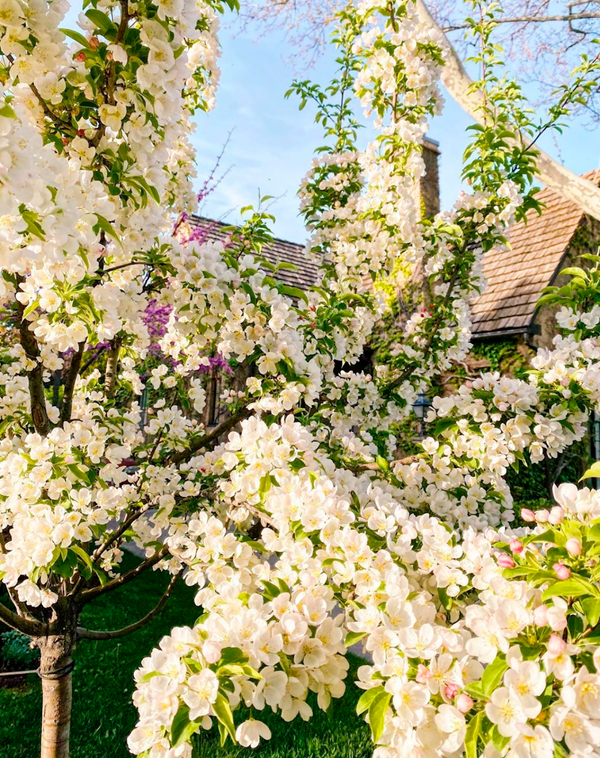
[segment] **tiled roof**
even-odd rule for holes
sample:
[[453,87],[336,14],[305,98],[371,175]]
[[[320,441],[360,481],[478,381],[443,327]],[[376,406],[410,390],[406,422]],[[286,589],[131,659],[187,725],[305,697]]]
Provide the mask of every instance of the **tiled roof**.
[[[262,251],[266,259],[275,264],[282,262],[293,264],[297,270],[282,269],[277,274],[277,278],[285,284],[306,289],[317,281],[318,267],[316,263],[308,259],[304,246],[299,244],[280,239],[274,239],[270,245],[264,247]],[[204,217],[195,215],[189,217],[187,221],[192,227],[205,229],[207,240],[224,241],[229,235],[227,230],[230,225]]]
[[[481,335],[485,333],[526,328],[532,323],[537,301],[543,288],[551,284],[553,277],[558,271],[572,238],[584,215],[580,208],[551,190],[545,188],[536,196],[546,205],[541,216],[532,210],[527,215],[527,223],[520,222],[512,227],[509,237],[512,249],[486,253],[483,260],[483,267],[487,285],[482,294],[471,301],[471,313],[474,334]],[[584,176],[591,179],[599,178],[597,172],[590,172]]]

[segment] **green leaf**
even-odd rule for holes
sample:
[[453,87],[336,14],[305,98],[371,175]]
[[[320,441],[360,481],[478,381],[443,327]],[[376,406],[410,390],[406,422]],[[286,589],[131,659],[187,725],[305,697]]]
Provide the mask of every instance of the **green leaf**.
[[486,667],[481,678],[482,691],[486,696],[490,696],[497,687],[508,667],[508,665],[503,657],[497,656],[495,660]]
[[248,657],[240,648],[234,647],[224,647],[221,652],[221,656],[217,665],[221,666],[238,663],[243,664],[248,662]]
[[171,740],[174,747],[177,747],[188,742],[193,734],[199,729],[201,725],[199,721],[190,721],[189,716],[189,709],[186,705],[181,705],[173,720],[171,728]]
[[379,739],[383,731],[385,723],[385,717],[391,698],[391,694],[383,691],[374,698],[369,707],[369,720],[373,741],[376,743]]
[[32,304],[31,302],[23,312],[23,318],[25,318],[36,309],[39,305],[40,300],[36,299]]
[[571,641],[577,640],[583,631],[584,627],[584,622],[580,615],[574,614],[570,614],[567,621],[568,625],[569,634]]
[[346,647],[350,647],[355,644],[361,640],[366,636],[367,632],[349,632],[347,635],[344,643]]
[[6,103],[3,103],[0,107],[0,117],[11,118],[13,119],[16,118],[16,114],[12,107]]
[[83,562],[90,570],[90,572],[93,571],[93,564],[91,559],[87,552],[79,545],[72,545],[70,548]]
[[382,456],[378,455],[376,458],[376,463],[378,467],[381,471],[386,472],[389,470],[389,464],[387,460]]
[[582,608],[588,623],[591,627],[595,627],[598,623],[600,619],[600,599],[592,598],[586,598],[581,601]]
[[213,709],[217,718],[229,735],[235,744],[235,727],[232,712],[228,698],[219,691],[216,702],[213,705]]
[[96,213],[97,222],[94,229],[98,229],[104,232],[111,237],[118,243],[120,244],[119,238],[114,228],[106,218],[101,215]]
[[300,299],[308,304],[309,300],[305,292],[300,288],[288,285],[280,285],[279,289],[282,293],[287,295],[295,299]]
[[560,273],[566,275],[578,277],[585,279],[588,279],[588,275],[586,271],[578,267],[566,267],[568,268],[561,269]]
[[598,590],[592,583],[580,577],[573,576],[566,580],[556,582],[548,587],[543,593],[542,597],[543,601],[555,596],[568,597],[580,597],[585,595],[589,595],[598,597]]
[[473,696],[477,698],[481,698],[485,697],[481,684],[481,682],[475,682],[469,685],[464,688],[466,693]]
[[76,31],[69,29],[65,28],[61,28],[60,31],[64,33],[68,37],[79,43],[84,49],[89,49],[89,42],[84,35]]
[[148,672],[148,673],[141,677],[139,681],[142,683],[144,683],[157,676],[161,676],[165,675],[160,672],[154,671],[150,672]]
[[563,547],[566,543],[566,537],[562,533],[557,530],[549,529],[538,535],[533,535],[528,542],[549,542]]
[[441,603],[445,610],[449,610],[452,606],[452,598],[449,597],[446,588],[438,588],[438,595]]
[[596,461],[583,475],[580,480],[581,481],[585,479],[590,478],[600,477],[600,461]]
[[360,715],[369,709],[371,704],[375,698],[385,691],[383,686],[379,685],[364,692],[359,699],[356,708],[357,715]]
[[261,543],[257,541],[247,538],[242,537],[240,540],[243,544],[251,547],[251,548],[260,552],[268,552],[266,547]]
[[433,437],[437,437],[445,431],[455,426],[456,424],[456,419],[448,417],[443,417],[437,419],[429,428],[429,432]]
[[67,468],[79,479],[83,481],[88,485],[92,484],[90,481],[89,473],[84,471],[76,464],[67,464]]
[[502,752],[512,739],[509,737],[505,737],[501,735],[496,725],[493,725],[490,731],[491,740],[494,745],[498,750]]
[[261,583],[265,589],[265,596],[271,599],[280,595],[281,594],[281,590],[278,586],[267,580],[261,580]]
[[110,29],[114,27],[114,24],[106,14],[96,9],[90,9],[85,14],[100,31],[105,35]]
[[484,718],[484,711],[480,711],[469,723],[466,730],[464,743],[465,749],[465,754],[466,758],[478,758],[478,753],[477,744],[481,730],[483,718]]

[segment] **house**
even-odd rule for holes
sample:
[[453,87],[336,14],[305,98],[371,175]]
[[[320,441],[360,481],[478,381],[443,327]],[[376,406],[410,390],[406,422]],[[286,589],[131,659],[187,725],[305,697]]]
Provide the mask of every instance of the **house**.
[[[533,210],[527,214],[527,223],[521,222],[513,226],[510,232],[510,249],[490,252],[484,256],[483,268],[487,283],[485,291],[471,302],[471,314],[473,325],[473,342],[514,338],[535,349],[549,346],[555,334],[554,309],[549,307],[536,308],[536,304],[545,287],[552,285],[561,286],[567,279],[559,274],[565,267],[577,264],[579,256],[584,253],[596,253],[600,242],[600,222],[586,215],[580,208],[549,189],[543,189],[537,196],[544,206],[541,216]],[[600,180],[600,169],[588,173],[584,177],[596,181]]]
[[[563,283],[560,270],[577,263],[581,253],[596,252],[600,238],[600,223],[585,214],[581,209],[551,190],[545,189],[537,194],[544,207],[541,216],[532,210],[527,215],[527,222],[516,223],[509,232],[510,249],[488,252],[484,257],[483,268],[487,283],[486,290],[471,301],[474,353],[467,359],[469,372],[491,367],[489,361],[481,357],[485,350],[478,349],[478,345],[504,344],[521,356],[521,363],[526,364],[537,348],[549,346],[555,333],[554,307],[537,308],[537,302],[546,286]],[[318,279],[317,264],[308,258],[303,245],[280,239],[276,239],[262,250],[265,257],[273,263],[283,262],[294,264],[295,270],[282,269],[277,275],[284,283],[306,289]],[[424,215],[431,216],[438,212],[440,207],[439,176],[439,144],[427,138],[423,151],[426,173],[419,187]],[[201,216],[189,216],[182,231],[184,238],[194,231],[203,239],[225,240],[229,233],[227,224]],[[600,170],[585,174],[586,178],[600,180]]]
[[[263,248],[262,253],[271,263],[276,264],[281,262],[294,264],[296,270],[283,269],[278,274],[278,278],[286,284],[306,289],[316,282],[318,277],[318,265],[307,257],[304,245],[281,239],[274,239],[271,244]],[[424,215],[429,217],[439,212],[440,208],[439,175],[439,145],[436,141],[426,138],[423,143],[423,155],[426,173],[418,188],[421,198]],[[190,215],[178,228],[178,234],[185,240],[195,231],[202,240],[223,241],[228,237],[230,224],[198,215]]]

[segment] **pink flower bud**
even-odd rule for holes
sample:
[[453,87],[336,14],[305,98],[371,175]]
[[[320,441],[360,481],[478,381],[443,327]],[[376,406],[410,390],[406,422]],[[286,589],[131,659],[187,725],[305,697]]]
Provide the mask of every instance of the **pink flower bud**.
[[565,546],[570,555],[577,556],[581,555],[582,551],[582,544],[580,540],[576,538],[571,538],[567,540],[567,541]]
[[548,520],[550,515],[548,510],[546,509],[541,509],[535,513],[535,518],[538,523],[546,523]]
[[553,565],[553,569],[560,580],[565,580],[570,578],[571,572],[569,568],[562,563],[558,562]]
[[553,525],[557,525],[561,523],[564,518],[565,514],[564,509],[560,506],[553,506],[550,512],[548,521]]
[[461,693],[458,697],[456,701],[456,707],[460,712],[464,714],[471,710],[474,704],[474,700],[465,693]]
[[552,634],[548,642],[547,647],[548,651],[551,655],[556,656],[562,654],[566,649],[567,645],[565,641],[560,636],[556,634]]
[[520,514],[523,521],[528,522],[534,522],[535,520],[535,514],[532,510],[527,508],[523,508]]
[[444,692],[445,696],[450,700],[454,699],[459,692],[459,688],[457,684],[454,683],[450,683],[446,685]]
[[500,553],[497,558],[498,565],[502,568],[511,568],[515,566],[515,562],[511,556],[505,553]]
[[519,540],[514,538],[510,540],[509,546],[511,550],[514,554],[518,554],[522,553],[524,549],[524,544]]
[[538,627],[542,627],[548,625],[549,621],[548,616],[548,607],[545,605],[541,605],[533,610],[533,620],[534,624]]
[[425,666],[419,663],[417,673],[415,678],[418,683],[424,684],[430,679],[432,675],[430,670]]

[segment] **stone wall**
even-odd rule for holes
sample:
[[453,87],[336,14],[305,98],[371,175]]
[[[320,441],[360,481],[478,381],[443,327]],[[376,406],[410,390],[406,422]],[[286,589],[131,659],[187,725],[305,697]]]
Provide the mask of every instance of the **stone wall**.
[[[590,266],[590,262],[580,257],[584,254],[598,254],[600,243],[600,222],[585,215],[573,238],[566,254],[561,262],[560,269],[547,284],[560,287],[567,283],[569,277],[560,274],[560,270],[572,266],[578,266],[585,269]],[[559,309],[555,306],[545,306],[538,310],[534,318],[534,324],[539,327],[540,333],[532,336],[531,343],[534,348],[550,348],[556,332],[555,313]]]

